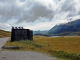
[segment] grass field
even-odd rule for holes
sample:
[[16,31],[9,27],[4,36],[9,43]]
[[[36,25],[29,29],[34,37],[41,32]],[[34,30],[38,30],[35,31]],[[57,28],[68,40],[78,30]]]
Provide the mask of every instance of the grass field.
[[[55,56],[63,58],[69,58],[73,60],[80,60],[80,37],[79,36],[77,37],[58,37],[54,38],[52,37],[38,36],[34,36],[34,40],[33,38],[34,41],[20,41],[8,42],[4,45],[7,46],[15,46],[19,47],[19,49],[15,49],[16,50],[21,51],[37,51],[50,54],[53,56]],[[11,49],[9,50],[15,50],[13,49]]]
[[7,31],[1,30],[0,31],[0,38],[3,37],[10,37],[11,35],[11,33]]

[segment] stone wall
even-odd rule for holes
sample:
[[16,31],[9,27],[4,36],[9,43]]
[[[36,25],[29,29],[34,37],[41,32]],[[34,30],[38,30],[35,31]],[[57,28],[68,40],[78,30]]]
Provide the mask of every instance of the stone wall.
[[33,40],[33,31],[28,29],[23,29],[23,27],[14,27],[16,28],[12,27],[11,37],[11,41],[15,41],[24,40]]

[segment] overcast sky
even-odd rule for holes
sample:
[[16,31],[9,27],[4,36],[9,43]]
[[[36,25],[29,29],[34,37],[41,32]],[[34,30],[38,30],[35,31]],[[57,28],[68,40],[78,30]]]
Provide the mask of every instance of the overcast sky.
[[71,17],[73,21],[74,20],[75,20],[80,18],[80,0],[0,0],[0,29],[1,29],[5,30],[10,31],[12,26],[17,27],[23,27],[29,29],[27,28],[34,30],[48,30],[50,29],[57,24],[66,23],[68,22]]

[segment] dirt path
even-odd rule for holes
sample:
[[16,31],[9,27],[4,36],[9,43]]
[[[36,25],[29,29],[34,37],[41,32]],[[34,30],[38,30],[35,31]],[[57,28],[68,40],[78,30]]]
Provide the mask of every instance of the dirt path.
[[1,52],[1,47],[5,44],[10,37],[6,37],[4,38],[0,38],[0,50]]
[[1,51],[0,56],[0,60],[57,60],[57,58],[49,56],[50,55],[43,54],[39,52],[25,51],[27,52],[17,51]]

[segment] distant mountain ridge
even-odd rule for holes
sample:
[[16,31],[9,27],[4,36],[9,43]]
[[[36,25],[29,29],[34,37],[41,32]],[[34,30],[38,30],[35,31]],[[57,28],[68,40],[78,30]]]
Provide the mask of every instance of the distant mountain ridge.
[[41,33],[39,34],[43,33],[44,34],[48,32],[47,30],[42,31],[38,30],[39,31],[33,31],[33,35],[37,34]]
[[56,34],[67,33],[80,32],[80,19],[77,19],[77,20],[69,22],[65,24],[62,24],[54,26],[53,28],[48,31],[48,34]]

